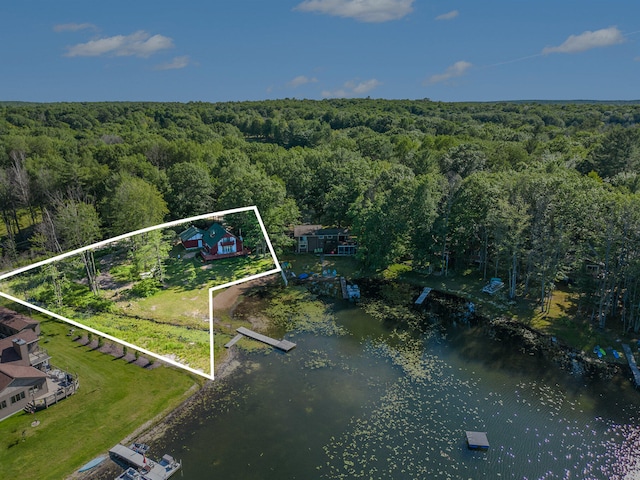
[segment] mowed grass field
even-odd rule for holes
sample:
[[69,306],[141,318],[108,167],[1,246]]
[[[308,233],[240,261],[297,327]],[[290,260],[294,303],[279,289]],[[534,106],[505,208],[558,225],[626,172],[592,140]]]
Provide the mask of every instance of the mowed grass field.
[[[0,422],[0,478],[61,479],[71,474],[85,463],[105,452],[147,422],[175,408],[200,386],[203,379],[182,370],[163,366],[148,370],[80,345],[67,336],[68,325],[54,320],[40,319],[43,335],[40,345],[50,353],[52,364],[79,375],[80,388],[76,394],[47,409],[33,415],[20,413]],[[37,418],[41,424],[32,428],[31,423]]]

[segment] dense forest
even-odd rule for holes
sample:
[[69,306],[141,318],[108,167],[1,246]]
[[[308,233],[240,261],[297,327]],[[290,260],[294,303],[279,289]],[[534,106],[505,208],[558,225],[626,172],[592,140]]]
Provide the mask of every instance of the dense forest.
[[359,240],[358,257],[366,268],[378,270],[398,262],[408,262],[416,270],[442,272],[476,267],[486,278],[497,276],[505,280],[509,296],[535,298],[543,308],[557,282],[570,282],[580,291],[583,308],[598,326],[640,332],[640,103],[450,103],[361,99],[287,100],[228,103],[138,103],[0,104],[0,205],[4,228],[0,229],[3,270],[108,237],[166,221],[240,206],[257,205],[276,248],[284,252],[291,247],[290,230],[295,223],[308,222],[349,227]]

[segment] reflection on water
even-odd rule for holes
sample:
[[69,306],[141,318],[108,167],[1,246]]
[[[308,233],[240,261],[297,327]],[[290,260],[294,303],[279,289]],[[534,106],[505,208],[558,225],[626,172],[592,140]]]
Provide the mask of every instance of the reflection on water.
[[[321,329],[326,334],[295,332],[291,335],[299,347],[286,355],[274,352],[249,356],[247,365],[253,366],[218,385],[218,395],[201,405],[201,411],[174,429],[162,447],[182,458],[186,478],[299,479],[319,478],[434,479],[526,478],[533,479],[640,479],[640,429],[637,424],[640,395],[625,384],[589,383],[562,373],[539,358],[523,355],[516,348],[488,339],[475,330],[462,327],[428,333],[398,332],[364,314],[360,309],[346,306],[334,316],[338,328]],[[487,430],[491,448],[486,452],[471,452],[465,446],[464,430]]]

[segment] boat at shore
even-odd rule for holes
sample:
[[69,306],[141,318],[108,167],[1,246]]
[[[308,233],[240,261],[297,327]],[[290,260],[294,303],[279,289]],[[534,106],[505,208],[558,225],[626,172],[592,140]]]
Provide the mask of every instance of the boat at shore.
[[129,447],[119,444],[109,450],[110,456],[115,460],[125,464],[128,466],[124,472],[114,480],[165,480],[169,478],[179,470],[182,465],[170,455],[166,454],[157,462],[147,458],[146,453],[148,450],[148,446],[141,444],[133,444]]

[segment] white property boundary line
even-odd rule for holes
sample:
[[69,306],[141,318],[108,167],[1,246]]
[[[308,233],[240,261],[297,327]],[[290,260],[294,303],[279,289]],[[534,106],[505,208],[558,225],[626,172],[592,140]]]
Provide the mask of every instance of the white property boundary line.
[[12,271],[8,273],[0,275],[1,281],[19,274],[77,254],[85,251],[102,247],[136,235],[160,229],[167,228],[186,223],[243,212],[253,211],[258,221],[276,268],[268,271],[213,287],[209,289],[209,298],[210,374],[197,370],[166,357],[154,353],[150,351],[72,320],[33,304],[0,291],[0,296],[13,302],[18,303],[52,317],[125,346],[141,352],[164,362],[214,381],[214,345],[213,322],[213,292],[219,290],[277,273],[282,272],[281,267],[256,205],[248,207],[244,207],[209,213],[145,228],[92,244]]

